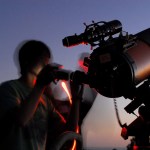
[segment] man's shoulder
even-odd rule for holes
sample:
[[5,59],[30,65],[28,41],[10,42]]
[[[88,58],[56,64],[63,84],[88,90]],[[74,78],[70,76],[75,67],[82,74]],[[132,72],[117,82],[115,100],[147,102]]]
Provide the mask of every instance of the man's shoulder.
[[18,81],[18,79],[15,79],[11,80],[5,81],[0,84],[0,87],[8,87],[13,85],[17,85]]
[[18,95],[17,89],[17,86],[15,85],[17,81],[15,80],[8,80],[10,81],[5,81],[0,84],[0,101],[3,102],[7,99],[11,99],[10,98],[12,99],[17,97],[16,96]]
[[11,92],[15,92],[15,94],[17,90],[20,89],[20,85],[18,79],[15,79],[11,80],[5,81],[0,84],[0,92],[5,92],[6,93]]

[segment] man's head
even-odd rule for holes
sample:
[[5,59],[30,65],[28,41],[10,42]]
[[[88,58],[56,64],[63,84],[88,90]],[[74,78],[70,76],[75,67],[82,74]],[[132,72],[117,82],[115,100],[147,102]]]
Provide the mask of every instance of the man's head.
[[19,62],[21,71],[21,75],[24,75],[28,73],[28,72],[35,73],[36,75],[36,72],[32,71],[39,66],[45,65],[49,63],[49,61],[51,58],[51,54],[50,50],[47,45],[40,41],[34,40],[31,40],[27,41],[23,44],[19,50]]

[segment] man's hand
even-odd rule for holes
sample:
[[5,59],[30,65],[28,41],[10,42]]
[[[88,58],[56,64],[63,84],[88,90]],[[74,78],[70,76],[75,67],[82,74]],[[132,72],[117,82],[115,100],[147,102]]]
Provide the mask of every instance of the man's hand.
[[37,77],[36,85],[43,86],[47,86],[48,85],[53,81],[54,81],[55,78],[54,71],[53,67],[49,64],[45,66],[40,72]]

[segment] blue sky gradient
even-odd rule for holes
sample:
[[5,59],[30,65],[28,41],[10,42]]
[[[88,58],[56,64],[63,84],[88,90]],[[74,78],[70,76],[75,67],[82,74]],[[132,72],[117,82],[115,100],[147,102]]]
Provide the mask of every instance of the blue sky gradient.
[[[116,19],[120,20],[123,26],[123,30],[133,34],[137,33],[145,29],[150,27],[150,21],[149,17],[150,11],[150,1],[148,0],[75,0],[4,0],[0,0],[0,49],[1,53],[0,58],[1,61],[0,66],[1,70],[0,77],[0,82],[18,77],[18,71],[14,61],[14,53],[19,43],[25,40],[32,39],[36,39],[41,40],[47,44],[52,50],[54,61],[63,65],[65,69],[74,70],[77,68],[77,63],[79,56],[82,52],[87,52],[91,53],[89,45],[81,45],[70,48],[63,47],[62,43],[62,39],[67,36],[84,32],[85,27],[83,23],[91,24],[93,19],[95,22],[102,21],[110,21]],[[84,145],[87,147],[109,147],[126,146],[129,140],[126,141],[121,138],[120,133],[121,129],[118,124],[116,118],[112,99],[110,99],[99,95],[95,101],[91,110],[84,121],[83,128]],[[132,115],[127,114],[124,110],[124,108],[130,101],[123,98],[119,98],[118,103],[119,111],[123,122],[131,122],[136,118]]]

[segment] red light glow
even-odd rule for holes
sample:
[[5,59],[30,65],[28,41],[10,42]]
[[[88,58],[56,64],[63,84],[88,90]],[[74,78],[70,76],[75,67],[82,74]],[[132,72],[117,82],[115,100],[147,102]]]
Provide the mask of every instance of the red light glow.
[[134,144],[133,149],[134,150],[138,150],[139,149],[137,145],[136,147]]
[[[73,146],[71,150],[76,150],[76,140],[74,140]],[[77,127],[76,132],[77,133],[79,133],[79,127]]]
[[83,60],[79,60],[78,63],[81,68],[82,68],[85,73],[87,73],[88,69],[89,68],[83,65]]
[[62,82],[61,84],[69,99],[71,105],[72,105],[71,94],[70,94],[68,89],[65,83],[66,82]]
[[[68,89],[65,83],[66,82],[62,82],[61,84],[69,99],[71,106],[72,104],[71,94],[70,94]],[[71,150],[76,150],[76,140],[74,140],[73,145]],[[79,133],[79,127],[77,125],[76,133]]]

